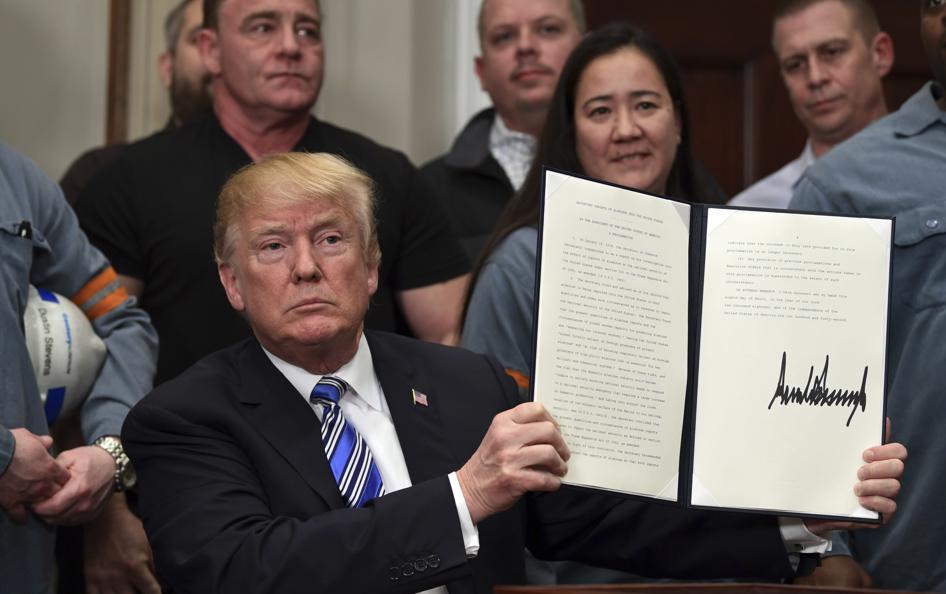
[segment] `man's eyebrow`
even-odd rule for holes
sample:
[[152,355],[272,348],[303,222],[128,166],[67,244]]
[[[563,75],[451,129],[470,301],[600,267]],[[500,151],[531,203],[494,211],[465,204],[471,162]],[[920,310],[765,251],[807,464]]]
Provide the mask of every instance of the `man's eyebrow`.
[[304,13],[297,13],[294,18],[295,23],[301,22],[310,23],[321,27],[320,19],[314,16]]
[[248,235],[251,239],[266,235],[281,235],[286,233],[289,228],[287,224],[263,224],[249,229]]
[[241,24],[244,26],[253,21],[262,19],[265,20],[278,20],[279,16],[276,10],[264,10],[250,13],[243,20]]

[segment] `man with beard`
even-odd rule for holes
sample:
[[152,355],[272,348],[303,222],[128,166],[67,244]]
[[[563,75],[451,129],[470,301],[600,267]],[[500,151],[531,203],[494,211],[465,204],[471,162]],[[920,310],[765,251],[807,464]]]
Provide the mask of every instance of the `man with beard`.
[[946,230],[946,48],[946,2],[942,0],[920,0],[921,35],[934,77],[896,111],[837,147],[810,168],[796,189],[790,208],[882,217],[896,217],[891,303],[887,412],[897,430],[896,438],[911,450],[911,470],[903,482],[901,504],[904,511],[893,524],[870,531],[847,535],[844,543],[866,572],[850,570],[851,564],[826,564],[813,575],[816,584],[865,585],[871,581],[879,588],[946,592],[946,550],[943,546],[946,518],[941,501],[946,478],[942,471],[946,437],[936,428],[944,416],[943,390],[937,378],[946,364]]
[[[203,65],[196,43],[197,34],[202,25],[203,12],[201,0],[183,0],[166,16],[165,25],[166,49],[158,58],[158,73],[163,85],[168,91],[172,112],[166,128],[180,126],[203,117],[211,111],[210,77]],[[118,157],[125,147],[125,142],[91,149],[76,159],[59,181],[69,204],[74,205],[81,192],[95,175]]]

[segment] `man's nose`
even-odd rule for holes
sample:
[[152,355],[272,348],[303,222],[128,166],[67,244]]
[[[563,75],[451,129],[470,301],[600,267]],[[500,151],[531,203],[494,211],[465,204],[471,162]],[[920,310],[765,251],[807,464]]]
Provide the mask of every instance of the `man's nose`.
[[290,24],[283,27],[278,38],[280,51],[288,55],[298,55],[300,52],[300,44],[295,27]]
[[522,27],[516,40],[516,49],[517,55],[531,54],[536,53],[536,40],[535,36],[529,27]]
[[319,262],[313,245],[306,245],[298,246],[294,251],[294,257],[292,263],[292,278],[293,282],[297,282],[316,281],[322,278]]
[[827,82],[827,69],[819,60],[816,55],[809,61],[808,70],[808,83],[810,87],[819,87]]

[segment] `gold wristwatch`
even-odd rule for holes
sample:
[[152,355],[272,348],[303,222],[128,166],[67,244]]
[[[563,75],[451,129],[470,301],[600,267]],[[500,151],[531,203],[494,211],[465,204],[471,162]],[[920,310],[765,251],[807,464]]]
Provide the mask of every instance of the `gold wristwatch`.
[[94,441],[94,445],[102,448],[114,459],[116,466],[116,470],[114,476],[114,484],[116,492],[121,492],[126,490],[135,486],[136,482],[136,475],[133,467],[128,457],[125,453],[122,445],[120,439],[114,436],[102,436]]

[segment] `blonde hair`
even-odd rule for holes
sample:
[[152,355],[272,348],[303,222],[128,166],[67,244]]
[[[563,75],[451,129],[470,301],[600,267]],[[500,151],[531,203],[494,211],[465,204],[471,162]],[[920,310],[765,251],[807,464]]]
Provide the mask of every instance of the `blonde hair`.
[[365,263],[371,266],[379,265],[381,256],[374,215],[375,199],[375,184],[368,175],[341,157],[327,153],[301,153],[297,152],[273,155],[241,168],[224,185],[218,197],[214,230],[214,256],[218,264],[227,262],[232,254],[238,221],[251,211],[304,205],[316,200],[324,200],[343,211],[354,220],[358,228]]

